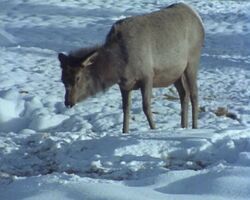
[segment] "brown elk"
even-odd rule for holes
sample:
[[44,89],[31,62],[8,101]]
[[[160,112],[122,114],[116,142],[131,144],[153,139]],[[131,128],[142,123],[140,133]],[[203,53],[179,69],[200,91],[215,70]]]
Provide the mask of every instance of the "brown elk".
[[178,3],[152,13],[139,16],[131,17],[118,21],[114,24],[109,32],[103,45],[90,48],[81,49],[66,55],[60,52],[58,57],[61,64],[62,72],[62,82],[64,83],[66,92],[65,97],[65,106],[72,107],[78,102],[84,99],[108,88],[115,84],[119,85],[121,91],[124,117],[123,122],[123,132],[129,132],[129,114],[131,102],[131,91],[137,89],[141,89],[143,110],[147,118],[151,129],[155,128],[150,107],[152,91],[152,87],[165,87],[174,84],[179,94],[181,105],[181,125],[183,128],[188,126],[188,109],[189,101],[191,98],[192,112],[192,127],[197,129],[198,107],[197,74],[201,51],[204,40],[204,28],[200,17],[192,8],[183,3]]

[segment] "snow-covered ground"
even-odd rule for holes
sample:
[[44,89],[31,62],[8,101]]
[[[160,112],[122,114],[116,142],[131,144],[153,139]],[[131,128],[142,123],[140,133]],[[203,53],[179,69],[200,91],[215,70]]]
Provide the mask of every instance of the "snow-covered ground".
[[[47,199],[66,200],[129,200],[133,199],[152,200],[174,199],[197,200],[232,199],[241,200],[250,198],[250,44],[250,2],[246,1],[197,0],[187,0],[202,16],[206,30],[206,41],[202,56],[199,77],[199,95],[200,103],[199,130],[180,129],[180,105],[174,88],[154,89],[152,107],[157,127],[155,131],[150,131],[141,107],[140,91],[133,92],[132,114],[130,123],[131,131],[129,135],[122,134],[122,116],[120,92],[117,86],[110,88],[107,92],[91,98],[68,110],[64,106],[64,88],[60,80],[60,69],[57,57],[58,52],[102,43],[108,30],[115,21],[122,18],[156,10],[177,1],[164,0],[60,0],[0,0],[0,154],[0,200],[43,200]],[[218,116],[222,109],[222,116]]]

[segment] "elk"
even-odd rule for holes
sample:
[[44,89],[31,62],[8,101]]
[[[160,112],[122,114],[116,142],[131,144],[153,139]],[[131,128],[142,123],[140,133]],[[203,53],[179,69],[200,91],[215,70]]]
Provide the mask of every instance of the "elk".
[[141,89],[142,98],[142,106],[150,127],[152,130],[156,127],[152,117],[151,105],[152,88],[165,87],[174,84],[180,97],[181,109],[181,127],[186,128],[188,125],[188,107],[191,99],[192,111],[192,128],[197,128],[198,108],[198,99],[197,76],[200,57],[205,35],[202,21],[198,13],[189,6],[183,3],[178,3],[157,11],[143,15],[125,18],[114,23],[106,38],[105,42],[101,45],[82,49],[72,52],[67,55],[59,52],[58,57],[62,71],[62,81],[65,87],[65,106],[70,107],[87,98],[118,83],[121,92],[123,112],[124,116],[123,121],[123,133],[129,132],[129,115],[131,104],[131,90]]

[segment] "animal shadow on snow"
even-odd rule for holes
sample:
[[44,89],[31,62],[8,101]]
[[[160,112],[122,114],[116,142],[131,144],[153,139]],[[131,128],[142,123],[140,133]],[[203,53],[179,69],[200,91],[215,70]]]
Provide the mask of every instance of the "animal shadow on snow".
[[[154,177],[159,174],[165,173],[171,169],[178,170],[190,169],[195,170],[203,169],[209,166],[220,163],[232,163],[237,164],[237,162],[248,165],[250,160],[238,159],[244,155],[244,152],[250,152],[250,141],[241,138],[232,140],[226,136],[214,141],[207,138],[180,136],[168,136],[164,137],[155,133],[155,136],[145,133],[126,136],[117,134],[117,136],[107,136],[91,138],[83,134],[77,138],[71,137],[70,133],[38,133],[26,137],[21,137],[13,138],[11,151],[7,152],[0,151],[0,174],[7,174],[11,176],[29,176],[44,175],[54,173],[64,173],[73,174],[95,178],[99,178],[117,180],[134,180],[147,177]],[[153,152],[160,152],[167,155],[162,157],[150,154]],[[170,187],[163,191],[173,191]],[[195,163],[190,167],[187,163]],[[150,147],[150,145],[156,145],[156,147]],[[235,144],[233,149],[231,144]],[[197,180],[200,180],[199,175]]]
[[[148,176],[151,173],[162,173],[164,170],[157,164],[162,161],[160,158],[156,158],[149,155],[133,155],[129,153],[116,154],[117,149],[138,144],[139,142],[136,138],[128,136],[127,137],[119,135],[117,136],[105,136],[100,138],[90,139],[77,139],[73,140],[68,137],[60,137],[60,133],[59,135],[43,133],[37,133],[26,138],[16,139],[15,143],[16,149],[8,153],[1,154],[1,160],[0,172],[14,176],[29,176],[44,175],[58,172],[60,173],[65,172],[69,174],[76,174],[80,176],[85,176],[95,178],[99,178],[119,180],[130,179],[135,179],[147,172]],[[143,162],[142,166],[135,169],[129,164],[134,163],[138,163]]]

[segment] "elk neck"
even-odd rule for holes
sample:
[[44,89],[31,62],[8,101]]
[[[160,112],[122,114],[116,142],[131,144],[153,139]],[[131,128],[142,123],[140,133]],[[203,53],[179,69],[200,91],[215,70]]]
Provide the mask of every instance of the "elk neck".
[[91,95],[93,95],[99,92],[103,92],[115,84],[118,83],[119,78],[119,74],[118,69],[120,68],[116,53],[115,54],[113,50],[108,50],[104,48],[100,48],[98,51],[99,54],[96,61],[96,65],[90,66],[90,71],[89,75],[91,80],[90,87],[90,91]]

